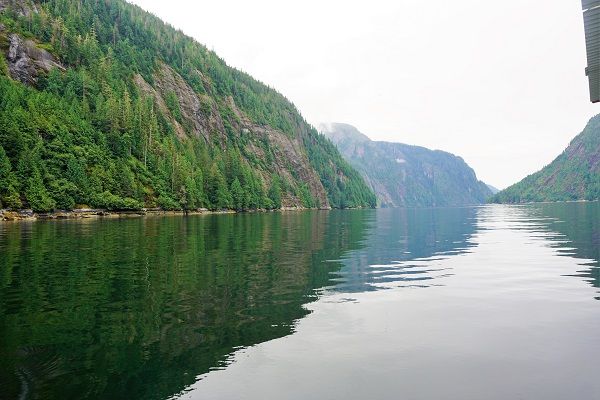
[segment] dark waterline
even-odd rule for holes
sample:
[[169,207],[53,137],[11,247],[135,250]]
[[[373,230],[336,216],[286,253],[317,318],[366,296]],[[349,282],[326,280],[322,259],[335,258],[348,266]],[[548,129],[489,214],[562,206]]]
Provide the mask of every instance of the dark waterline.
[[[519,300],[532,303],[542,293],[561,305],[578,300],[587,320],[600,326],[600,304],[593,299],[598,294],[582,281],[599,288],[600,214],[598,202],[523,206],[417,210],[373,210],[225,215],[95,221],[59,221],[0,225],[0,360],[0,398],[63,398],[162,399],[182,393],[197,398],[240,398],[237,386],[250,390],[241,398],[300,398],[304,391],[280,393],[274,381],[252,392],[243,377],[271,366],[293,375],[295,370],[285,371],[288,352],[309,354],[320,346],[302,347],[293,342],[305,337],[322,344],[322,328],[345,320],[338,312],[347,309],[378,325],[378,318],[401,309],[395,302],[420,300],[409,309],[397,312],[410,316],[416,336],[401,339],[419,355],[399,350],[400,340],[363,329],[348,337],[363,343],[379,340],[379,345],[404,358],[406,364],[386,364],[377,347],[362,355],[360,347],[351,352],[364,363],[381,364],[399,373],[434,356],[413,339],[422,333],[417,326],[432,323],[426,316],[447,295],[472,296],[473,307]],[[252,364],[239,361],[240,355],[261,343],[282,347],[281,362]],[[314,385],[313,398],[322,398],[330,390],[341,394],[343,377],[332,373],[328,384],[315,384],[309,374],[304,379]],[[377,398],[396,398],[380,390],[402,390],[388,380],[367,379],[362,384]],[[507,287],[502,292],[467,290],[476,270],[481,288],[496,279]],[[579,394],[598,393],[598,385],[582,374],[571,383],[581,388]],[[341,359],[313,353],[307,363],[330,362],[333,369],[344,370]],[[515,269],[514,251],[527,251],[530,247],[554,252],[522,254],[520,269]],[[466,305],[449,302],[441,316],[459,313]],[[477,320],[457,324],[455,335],[467,328],[477,332]],[[328,344],[328,350],[339,351],[347,337]],[[540,278],[526,284],[533,290],[525,291],[518,278]],[[343,362],[360,370],[361,364],[349,356]],[[528,243],[505,244],[520,234]],[[577,340],[591,340],[596,336],[582,331]],[[598,355],[596,343],[589,343],[589,356]],[[421,392],[413,388],[405,393],[418,399]],[[527,392],[535,398],[542,398],[543,390]],[[505,365],[497,361],[497,373],[505,373]],[[561,314],[547,324],[562,324]],[[565,340],[560,351],[569,352],[569,341]],[[507,328],[521,320],[506,319]],[[488,360],[487,368],[494,369],[495,362]],[[472,398],[483,395],[474,389]],[[541,270],[536,262],[546,263]]]

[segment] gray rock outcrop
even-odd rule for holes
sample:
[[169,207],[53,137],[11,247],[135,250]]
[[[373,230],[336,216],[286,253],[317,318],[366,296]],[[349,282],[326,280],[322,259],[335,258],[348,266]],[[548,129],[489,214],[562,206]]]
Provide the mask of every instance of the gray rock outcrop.
[[0,13],[10,9],[17,13],[17,15],[24,16],[28,16],[32,13],[36,13],[37,9],[34,3],[30,1],[26,0],[0,0]]
[[33,41],[29,40],[25,40],[15,33],[9,36],[9,48],[7,56],[7,60],[9,72],[12,78],[20,81],[26,84],[35,85],[41,72],[46,73],[55,67],[64,70],[64,68],[56,59],[52,54],[45,50],[37,47]]

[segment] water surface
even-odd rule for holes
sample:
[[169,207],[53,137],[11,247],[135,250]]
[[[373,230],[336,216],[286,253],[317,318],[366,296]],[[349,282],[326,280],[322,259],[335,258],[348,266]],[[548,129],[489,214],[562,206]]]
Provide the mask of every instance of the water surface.
[[519,399],[600,399],[600,383],[594,370],[600,355],[599,261],[600,257],[600,207],[597,202],[540,205],[410,210],[393,209],[152,218],[119,220],[63,221],[0,225],[0,378],[0,398],[213,399],[394,399]]

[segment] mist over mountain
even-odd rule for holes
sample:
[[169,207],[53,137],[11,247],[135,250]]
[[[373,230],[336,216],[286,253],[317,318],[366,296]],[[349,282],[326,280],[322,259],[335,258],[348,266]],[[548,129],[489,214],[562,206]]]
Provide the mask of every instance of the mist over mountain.
[[493,195],[494,194],[495,194],[499,192],[501,190],[497,188],[492,185],[488,184],[486,184],[488,188],[489,188]]
[[483,204],[493,193],[485,183],[478,180],[474,171],[458,156],[442,151],[404,144],[371,140],[351,125],[340,123],[320,124],[320,129],[337,147],[348,162],[359,171],[376,194],[379,204],[383,207],[412,207],[455,206]]

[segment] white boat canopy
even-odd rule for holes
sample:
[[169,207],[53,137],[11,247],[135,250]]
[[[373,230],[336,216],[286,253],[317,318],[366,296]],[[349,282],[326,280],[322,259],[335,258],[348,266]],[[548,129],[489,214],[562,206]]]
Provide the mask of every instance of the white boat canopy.
[[583,10],[587,55],[587,63],[586,74],[589,80],[590,98],[592,103],[600,102],[600,0],[582,0],[582,6]]

